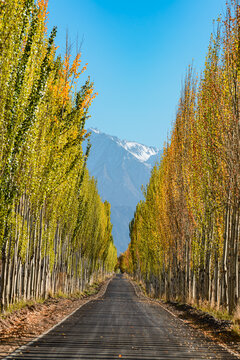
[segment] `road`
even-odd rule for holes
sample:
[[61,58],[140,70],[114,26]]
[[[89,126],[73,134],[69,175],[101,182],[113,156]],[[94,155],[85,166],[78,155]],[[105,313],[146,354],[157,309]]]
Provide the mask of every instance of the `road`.
[[73,359],[102,359],[106,360],[129,359],[135,360],[152,359],[237,359],[235,357],[211,341],[204,338],[201,334],[170,314],[159,305],[137,297],[131,283],[119,274],[110,283],[104,296],[83,306],[62,323],[31,345],[22,350],[19,354],[12,355],[7,359],[28,359],[35,360],[60,359],[64,360]]

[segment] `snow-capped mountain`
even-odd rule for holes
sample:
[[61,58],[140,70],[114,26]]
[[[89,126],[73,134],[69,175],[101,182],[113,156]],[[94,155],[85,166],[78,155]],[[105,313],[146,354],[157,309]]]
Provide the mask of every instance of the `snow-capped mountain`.
[[133,217],[135,209],[137,204],[143,197],[141,189],[142,185],[146,185],[149,181],[151,170],[156,161],[160,160],[160,150],[154,147],[150,147],[131,141],[121,140],[117,137],[105,134],[96,129],[90,129],[91,133],[90,141],[92,145],[87,165],[91,176],[94,176],[97,180],[99,192],[103,200],[107,200],[111,205],[111,218],[113,226],[113,235],[115,244],[119,252],[125,251],[129,242],[129,223]]
[[119,145],[123,147],[125,149],[140,161],[144,163],[145,162],[152,156],[157,155],[159,151],[157,148],[152,147],[148,147],[144,145],[135,142],[125,141],[127,140],[120,141],[119,139]]

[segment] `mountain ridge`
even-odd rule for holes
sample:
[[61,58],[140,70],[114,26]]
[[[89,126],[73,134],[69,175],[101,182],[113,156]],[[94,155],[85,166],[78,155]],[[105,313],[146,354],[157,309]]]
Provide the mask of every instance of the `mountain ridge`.
[[113,237],[119,253],[125,251],[129,242],[128,225],[132,218],[137,204],[144,197],[140,188],[148,183],[153,165],[160,157],[161,152],[158,148],[148,146],[132,141],[122,140],[115,136],[109,135],[97,129],[91,128],[87,131],[91,132],[90,141],[92,145],[87,163],[88,168],[90,175],[96,178],[99,192],[103,201],[107,200],[111,205],[111,218],[113,226]]

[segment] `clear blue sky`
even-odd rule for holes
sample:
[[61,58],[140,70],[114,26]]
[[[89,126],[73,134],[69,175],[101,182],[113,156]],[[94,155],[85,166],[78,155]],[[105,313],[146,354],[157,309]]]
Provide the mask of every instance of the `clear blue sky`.
[[105,132],[129,140],[134,140],[147,145],[153,145],[161,148],[169,133],[174,120],[182,83],[188,65],[193,62],[198,71],[203,68],[211,32],[213,31],[213,19],[217,18],[219,14],[225,12],[225,0],[82,0],[49,0],[49,27],[56,25],[58,29],[56,44],[60,46],[59,51],[64,55],[66,28],[73,44],[78,36],[79,42],[84,39],[82,46],[82,58],[84,63],[88,63],[87,73],[94,82],[96,90],[99,94],[92,105],[91,112],[92,117],[88,121],[87,127],[96,127]]

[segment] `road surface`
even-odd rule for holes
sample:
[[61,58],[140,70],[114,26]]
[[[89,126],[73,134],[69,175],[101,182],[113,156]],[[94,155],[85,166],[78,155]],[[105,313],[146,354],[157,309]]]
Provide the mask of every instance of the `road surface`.
[[10,359],[26,359],[37,360],[58,359],[62,360],[75,359],[115,360],[124,359],[140,360],[147,359],[237,359],[235,357],[211,341],[206,339],[200,334],[169,313],[159,305],[137,297],[131,283],[118,274],[110,283],[104,296],[83,306],[66,320],[40,339],[24,349],[19,354],[11,355]]

